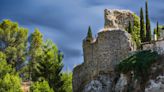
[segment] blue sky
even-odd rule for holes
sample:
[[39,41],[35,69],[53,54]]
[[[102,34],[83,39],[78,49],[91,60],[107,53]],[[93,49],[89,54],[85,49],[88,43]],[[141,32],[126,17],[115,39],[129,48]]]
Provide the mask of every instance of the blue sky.
[[[52,39],[53,41],[64,54],[64,66],[65,64],[64,71],[67,67],[70,70],[72,70],[74,66],[83,62],[82,41],[85,37],[87,32],[87,29],[89,25],[92,27],[93,34],[96,35],[96,34],[104,25],[104,10],[105,8],[114,9],[128,9],[138,14],[139,14],[139,10],[141,6],[142,7],[144,8],[145,2],[145,0],[0,0],[0,20],[7,19],[17,22],[22,26],[29,29],[30,32],[33,32],[35,28],[37,28],[43,33],[44,37],[44,39]],[[151,21],[151,25],[154,27],[155,25],[157,20],[158,20],[160,24],[164,24],[164,0],[149,0],[149,13]]]

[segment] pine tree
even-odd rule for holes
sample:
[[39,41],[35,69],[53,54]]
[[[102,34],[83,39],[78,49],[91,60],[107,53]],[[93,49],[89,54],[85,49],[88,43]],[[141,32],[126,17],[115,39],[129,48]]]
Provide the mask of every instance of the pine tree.
[[43,49],[42,48],[43,44],[43,40],[42,35],[39,31],[37,28],[34,32],[34,34],[33,32],[29,38],[30,42],[30,47],[28,55],[29,53],[29,79],[35,81],[36,79],[35,80],[36,76],[35,78],[35,73],[37,69],[36,70],[39,61],[40,61],[43,54]]
[[151,27],[148,13],[148,2],[147,0],[145,4],[146,12],[145,10],[146,14],[146,41],[151,41]]
[[89,25],[87,36],[86,40],[87,38],[87,41],[91,42],[93,40],[91,27]]
[[131,34],[133,29],[131,22],[129,20],[128,32],[129,33]]
[[49,84],[51,88],[53,88],[55,92],[60,92],[60,88],[63,86],[63,82],[61,78],[61,73],[63,66],[62,59],[63,61],[63,54],[59,51],[57,47],[51,40],[47,40],[44,45],[43,48],[43,53],[44,53],[41,58],[41,61],[38,62],[37,71],[35,73],[35,79],[38,80],[41,78],[43,78],[47,81],[48,81]]
[[141,42],[144,42],[145,40],[145,36],[144,23],[144,18],[143,9],[141,7],[140,12],[140,36]]
[[5,55],[6,53],[6,59],[7,63],[12,64],[12,67],[15,68],[17,69],[15,70],[19,70],[21,65],[23,64],[26,58],[27,42],[28,30],[24,28],[18,27],[20,26],[16,23],[9,20],[3,20],[1,24],[0,22],[0,51],[2,51]]

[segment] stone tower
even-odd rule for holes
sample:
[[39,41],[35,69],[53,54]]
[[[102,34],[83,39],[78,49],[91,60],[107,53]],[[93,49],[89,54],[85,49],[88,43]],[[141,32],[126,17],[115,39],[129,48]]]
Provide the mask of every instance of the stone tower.
[[[122,27],[118,19],[116,18],[113,19],[116,21],[116,19],[119,24],[116,23],[112,24],[108,21],[108,22],[105,22],[105,29],[102,31],[98,33],[98,37],[94,39],[88,41],[86,37],[83,41],[83,46],[84,62],[80,65],[76,66],[73,71],[73,92],[111,92],[112,90],[112,86],[114,82],[115,78],[115,68],[118,63],[129,55],[129,53],[135,50],[136,50],[135,45],[132,40],[131,35],[125,31],[124,32],[124,28],[120,28]],[[122,19],[129,20],[127,21],[128,23],[130,19],[126,19],[128,18],[123,14],[125,13],[121,11],[116,11],[119,12],[119,16]],[[94,84],[98,85],[98,88],[94,89],[92,89],[91,85],[96,85]],[[109,17],[115,17],[117,16],[113,15]],[[107,19],[104,21],[107,21],[108,18],[104,18]],[[125,24],[126,24],[126,22],[122,22]],[[106,9],[105,12],[108,12]],[[109,26],[106,25],[109,23]],[[112,12],[114,12],[113,9]],[[122,12],[122,16],[121,13],[121,12]],[[110,21],[112,20],[111,18]]]

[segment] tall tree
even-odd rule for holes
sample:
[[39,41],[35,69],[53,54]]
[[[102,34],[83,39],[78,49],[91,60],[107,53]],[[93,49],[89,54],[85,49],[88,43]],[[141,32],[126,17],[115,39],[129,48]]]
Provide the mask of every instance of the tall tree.
[[146,41],[151,41],[151,28],[150,21],[148,13],[148,1],[146,1],[145,5],[146,11],[145,9],[146,15]]
[[43,40],[42,35],[37,28],[34,32],[34,34],[33,32],[29,38],[30,43],[29,56],[29,79],[31,80],[35,80],[35,71],[36,73],[38,63],[41,59],[43,52],[42,45],[43,47]]
[[145,40],[145,35],[144,22],[144,18],[143,9],[141,7],[140,12],[140,36],[141,42],[144,42]]
[[39,62],[38,63],[37,70],[38,70],[35,75],[35,76],[37,79],[38,81],[40,78],[44,78],[44,80],[48,81],[48,82],[50,86],[51,87],[53,88],[55,92],[59,92],[61,91],[60,87],[61,88],[63,84],[62,78],[61,80],[62,73],[61,75],[61,71],[63,67],[62,59],[63,57],[62,53],[58,50],[57,46],[50,40],[47,40],[43,47],[43,52],[44,54],[41,58],[43,59]]
[[157,29],[156,33],[157,31],[157,36],[158,40],[160,36],[159,27],[158,20],[157,23],[156,27],[157,25],[156,31]]
[[131,35],[133,28],[131,22],[129,21],[128,29],[128,33],[130,33]]
[[12,64],[12,67],[16,68],[16,70],[20,70],[19,69],[21,65],[22,64],[23,64],[26,58],[26,52],[27,44],[27,40],[28,30],[20,27],[19,26],[17,23],[13,22],[12,22],[9,20],[4,20],[4,22],[3,20],[1,24],[0,22],[0,51],[1,51],[6,54],[6,59],[8,63]]

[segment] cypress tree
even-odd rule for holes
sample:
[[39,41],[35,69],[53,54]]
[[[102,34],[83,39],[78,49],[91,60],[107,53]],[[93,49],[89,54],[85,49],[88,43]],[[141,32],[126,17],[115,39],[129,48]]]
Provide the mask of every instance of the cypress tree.
[[140,12],[140,36],[141,42],[144,42],[145,40],[145,36],[144,23],[144,18],[143,9],[141,7]]
[[131,22],[129,20],[128,32],[129,33],[131,34],[133,29],[132,26]]
[[149,17],[148,12],[148,2],[147,0],[145,4],[146,12],[145,10],[146,14],[146,41],[151,41],[151,30]]
[[87,41],[92,41],[93,40],[91,27],[89,25],[87,36]]
[[161,37],[160,36],[159,27],[158,20],[157,23],[157,32],[156,30],[157,34],[157,38]]

